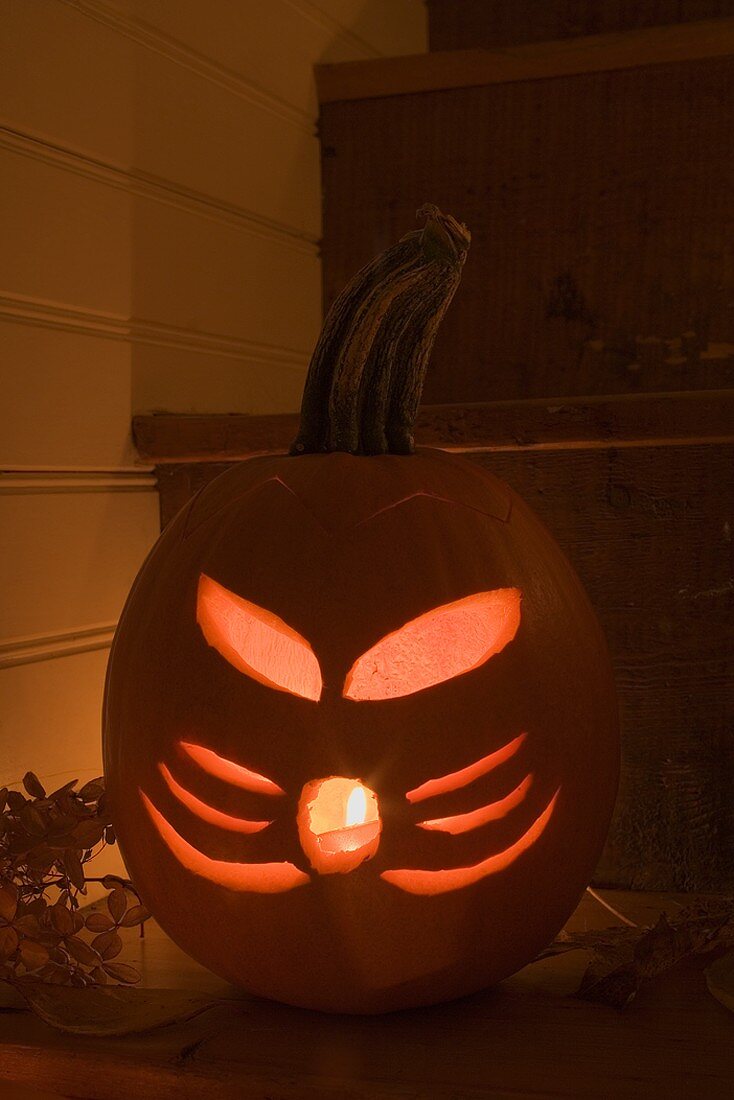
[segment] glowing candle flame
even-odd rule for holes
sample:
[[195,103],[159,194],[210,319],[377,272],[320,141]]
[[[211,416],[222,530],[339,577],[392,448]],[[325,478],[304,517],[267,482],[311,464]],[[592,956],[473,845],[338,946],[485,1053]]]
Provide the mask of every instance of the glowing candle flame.
[[313,780],[304,785],[298,805],[297,822],[300,842],[313,869],[321,874],[346,873],[355,870],[363,863],[373,857],[379,845],[382,826],[376,793],[357,779],[335,776]]
[[363,824],[366,820],[367,802],[364,788],[360,785],[356,785],[347,799],[345,819],[345,826],[351,826]]

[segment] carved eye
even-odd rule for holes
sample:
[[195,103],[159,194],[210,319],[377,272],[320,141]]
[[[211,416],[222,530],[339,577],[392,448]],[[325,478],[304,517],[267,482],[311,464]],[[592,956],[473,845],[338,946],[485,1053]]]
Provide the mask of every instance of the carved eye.
[[275,614],[252,603],[228,590],[203,573],[199,580],[197,600],[197,621],[207,642],[214,648],[234,667],[266,686],[317,701],[321,695],[322,679],[318,661],[309,643]]
[[346,678],[343,696],[356,701],[389,699],[411,694],[475,669],[501,650],[514,638],[520,623],[521,592],[516,588],[504,588],[475,594],[434,609],[410,621],[397,630],[387,635],[356,661]]

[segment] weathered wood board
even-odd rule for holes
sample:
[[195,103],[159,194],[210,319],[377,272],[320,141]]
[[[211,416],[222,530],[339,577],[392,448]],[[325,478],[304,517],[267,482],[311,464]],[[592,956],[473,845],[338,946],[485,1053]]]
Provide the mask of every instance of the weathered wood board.
[[[344,77],[346,96],[356,72],[368,98],[338,100],[340,66],[333,66],[321,119],[324,196],[324,293],[326,305],[360,266],[413,226],[415,209],[428,200],[465,221],[474,235],[461,286],[439,333],[425,392],[427,402],[480,401],[522,397],[714,388],[731,384],[734,367],[734,56],[552,76],[552,57],[544,61],[547,77],[417,92],[394,93],[400,59],[389,62],[392,94],[380,94],[381,62],[355,63]],[[406,60],[430,83],[431,67],[457,53]],[[624,36],[608,36],[615,41],[600,50],[600,66],[606,56]],[[377,83],[368,81],[371,65],[379,66]]]
[[[447,405],[424,405],[419,408],[416,424],[417,444],[464,451],[485,448],[495,451],[579,447],[591,448],[615,446],[666,445],[679,441],[722,442],[734,439],[734,390],[707,391],[572,398]],[[200,414],[192,415],[158,414],[133,418],[134,443],[141,458],[152,463],[236,459],[259,453],[287,451],[296,435],[299,422],[297,413],[250,416]]]
[[[470,406],[441,412],[427,407],[421,411],[422,441],[457,449],[509,482],[546,522],[577,568],[605,628],[614,662],[619,693],[623,742],[623,775],[616,816],[596,880],[606,884],[635,889],[724,889],[734,883],[734,430],[730,393],[716,397],[721,419],[712,412],[709,437],[700,414],[705,395],[691,396],[686,417],[684,395],[569,401],[556,422],[557,406],[529,403],[524,440],[517,438],[523,421],[521,405]],[[295,417],[261,424],[256,417],[178,418],[178,454],[189,461],[175,461],[176,427],[173,418],[153,417],[136,421],[136,436],[149,460],[157,461],[164,523],[196,491],[249,449],[285,449],[295,426]],[[654,405],[658,422],[644,414]],[[687,438],[681,433],[687,417],[690,430]]]
[[607,635],[615,667],[623,742],[622,785],[609,843],[597,873],[597,880],[637,888],[689,888],[694,882],[702,889],[734,883],[734,557],[732,550],[734,487],[734,444],[479,455],[473,459],[509,482],[539,513],[568,554],[582,578]]
[[624,31],[629,29],[695,21],[734,14],[734,0],[592,0],[513,0],[512,4],[504,0],[427,0],[429,31],[429,48],[433,51],[443,51],[476,48],[494,49],[526,42],[535,42]]

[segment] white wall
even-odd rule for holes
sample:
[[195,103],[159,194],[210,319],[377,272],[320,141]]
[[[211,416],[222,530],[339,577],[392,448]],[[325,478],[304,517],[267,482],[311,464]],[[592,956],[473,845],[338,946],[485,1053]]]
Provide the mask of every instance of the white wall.
[[422,0],[4,0],[0,0],[0,241],[0,471],[0,782],[16,783],[29,767],[54,787],[72,777],[88,778],[100,771],[99,708],[108,647],[124,596],[158,529],[157,497],[151,472],[137,465],[128,430],[133,411],[280,411],[295,410],[320,316],[320,192],[313,63],[417,52],[426,47]]

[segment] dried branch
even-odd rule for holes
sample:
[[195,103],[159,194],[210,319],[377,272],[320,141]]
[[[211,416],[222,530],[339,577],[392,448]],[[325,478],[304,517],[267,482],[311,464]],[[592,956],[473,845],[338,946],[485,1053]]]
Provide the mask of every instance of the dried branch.
[[592,958],[583,976],[577,995],[584,999],[623,1008],[632,1001],[642,986],[663,975],[683,960],[696,955],[707,955],[734,948],[734,898],[718,896],[700,899],[671,917],[663,913],[654,926],[641,928],[629,925],[571,933],[563,932],[537,959],[547,958],[573,950],[584,949],[593,951]]
[[[77,780],[72,780],[48,795],[35,773],[29,771],[23,779],[23,791],[0,788],[0,978],[19,988],[40,983],[81,988],[114,982],[135,983],[141,977],[133,967],[116,960],[123,947],[118,929],[142,924],[149,916],[131,882],[114,875],[92,880],[85,872],[85,865],[116,839],[107,809],[103,778],[94,779],[76,790]],[[106,911],[80,912],[89,881],[101,881],[108,891]]]

